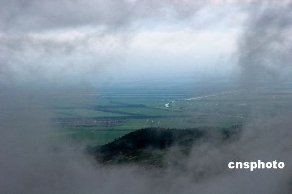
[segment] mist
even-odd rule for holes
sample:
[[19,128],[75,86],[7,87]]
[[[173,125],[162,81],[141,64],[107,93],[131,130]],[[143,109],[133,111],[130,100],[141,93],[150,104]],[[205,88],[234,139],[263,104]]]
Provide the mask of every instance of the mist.
[[[95,91],[95,83],[109,71],[120,66],[124,69],[128,49],[135,32],[143,28],[143,24],[149,22],[149,26],[166,25],[177,23],[197,23],[200,13],[214,1],[122,1],[118,2],[108,1],[64,1],[60,2],[30,1],[2,1],[0,23],[0,82],[0,193],[24,193],[105,193],[231,193],[292,193],[292,149],[291,112],[279,110],[273,118],[267,118],[251,110],[250,114],[257,114],[256,119],[251,119],[246,122],[238,139],[222,143],[216,135],[207,141],[194,145],[189,157],[181,159],[179,154],[175,150],[170,150],[164,162],[175,161],[179,163],[162,170],[144,170],[137,166],[103,166],[99,164],[81,148],[77,148],[69,141],[56,135],[59,129],[51,124],[52,113],[48,107],[47,101],[57,99],[64,94],[73,96],[70,103],[83,105],[92,100],[88,93]],[[254,90],[253,86],[266,81],[278,83],[291,81],[291,40],[289,36],[291,31],[291,1],[280,3],[272,1],[248,1],[240,4],[236,9],[241,11],[245,20],[236,42],[237,50],[231,53],[237,62],[233,69],[238,70],[239,88],[243,90]],[[234,161],[280,161],[285,163],[285,169],[258,169],[254,171],[228,169],[227,162]],[[209,20],[208,27],[217,21]]]
[[[137,166],[101,166],[90,156],[85,153],[83,149],[78,149],[65,139],[56,138],[56,131],[49,122],[50,114],[41,107],[36,106],[37,102],[26,97],[19,99],[18,94],[9,93],[9,98],[1,96],[1,154],[1,182],[1,193],[117,193],[222,193],[291,193],[291,142],[292,134],[290,129],[291,121],[289,115],[281,115],[269,120],[258,120],[250,121],[243,129],[239,139],[224,143],[216,135],[212,138],[195,145],[189,157],[182,159],[176,151],[170,151],[169,156],[165,158],[165,162],[176,161],[178,165],[171,165],[166,169],[161,171],[156,169],[144,170]],[[257,161],[258,159],[265,161],[272,161],[285,162],[285,169],[257,169],[251,172],[247,169],[232,170],[227,168],[228,161]]]
[[291,39],[289,34],[291,33],[291,14],[289,10],[291,9],[291,2],[289,1],[285,3],[276,4],[272,4],[269,2],[256,2],[249,7],[249,17],[246,23],[245,29],[238,42],[238,63],[240,66],[242,74],[245,80],[256,79],[254,83],[258,82],[262,79],[269,79],[271,80],[283,77],[289,78],[291,75],[291,55],[289,54],[291,50]]

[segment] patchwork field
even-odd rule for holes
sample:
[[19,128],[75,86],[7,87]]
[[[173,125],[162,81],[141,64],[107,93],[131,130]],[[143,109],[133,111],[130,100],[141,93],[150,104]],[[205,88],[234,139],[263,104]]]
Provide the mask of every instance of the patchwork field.
[[280,112],[282,113],[286,111],[291,113],[292,107],[292,83],[286,83],[274,85],[274,91],[267,91],[264,84],[251,90],[243,90],[233,84],[227,83],[216,83],[210,82],[205,84],[200,83],[194,84],[188,87],[184,84],[167,84],[157,86],[144,84],[128,87],[119,86],[104,88],[98,88],[95,94],[90,94],[94,98],[87,103],[77,104],[70,104],[70,96],[60,97],[53,110],[54,118],[52,122],[60,128],[60,134],[65,137],[81,145],[98,145],[106,143],[134,130],[145,128],[157,127],[170,128],[192,128],[205,126],[216,127],[229,127],[233,125],[243,124],[254,118],[259,116],[268,118],[276,116]]

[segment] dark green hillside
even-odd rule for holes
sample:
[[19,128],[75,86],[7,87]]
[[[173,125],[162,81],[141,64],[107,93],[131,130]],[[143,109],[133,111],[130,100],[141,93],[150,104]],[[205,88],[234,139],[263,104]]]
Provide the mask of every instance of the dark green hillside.
[[221,141],[228,139],[239,131],[240,126],[233,126],[233,128],[216,130],[212,128],[198,129],[175,129],[153,128],[141,129],[130,133],[110,143],[100,146],[89,148],[90,152],[94,155],[99,162],[103,164],[140,164],[148,166],[163,167],[163,158],[169,148],[174,146],[185,156],[187,156],[193,144],[202,140],[205,141],[214,137]]

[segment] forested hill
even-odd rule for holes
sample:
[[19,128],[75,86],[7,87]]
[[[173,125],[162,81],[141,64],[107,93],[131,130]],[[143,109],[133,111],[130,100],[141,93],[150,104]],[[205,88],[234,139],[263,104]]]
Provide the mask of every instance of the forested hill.
[[187,156],[190,150],[195,143],[205,142],[215,138],[220,141],[224,141],[229,140],[234,137],[239,133],[241,126],[232,126],[231,128],[225,129],[202,128],[190,129],[175,129],[151,128],[141,129],[130,133],[123,136],[110,143],[100,146],[87,148],[101,164],[141,164],[151,166],[160,167],[164,166],[163,162],[163,158],[169,148],[174,147],[186,156]]

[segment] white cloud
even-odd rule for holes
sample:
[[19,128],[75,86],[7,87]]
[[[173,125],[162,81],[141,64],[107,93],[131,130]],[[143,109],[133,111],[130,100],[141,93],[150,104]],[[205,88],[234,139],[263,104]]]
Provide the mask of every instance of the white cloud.
[[173,32],[161,32],[149,31],[140,33],[135,36],[132,41],[130,48],[134,51],[139,50],[138,54],[142,52],[143,54],[150,55],[166,55],[168,54],[173,55],[186,55],[191,54],[207,55],[217,53],[230,53],[235,50],[235,45],[236,39],[238,35],[238,31],[235,30],[227,32],[205,31],[197,31],[190,29],[182,29],[184,30]]

